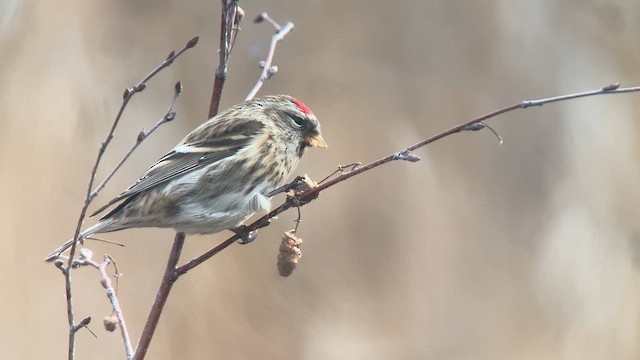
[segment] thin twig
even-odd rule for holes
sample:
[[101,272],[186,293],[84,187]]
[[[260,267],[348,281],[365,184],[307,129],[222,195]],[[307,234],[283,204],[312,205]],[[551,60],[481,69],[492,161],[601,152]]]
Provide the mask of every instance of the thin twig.
[[162,125],[175,119],[176,112],[173,110],[177,99],[181,93],[182,89],[182,84],[178,81],[174,87],[174,95],[169,107],[163,117],[159,120],[147,131],[141,130],[137,137],[135,142],[121,160],[100,184],[95,189],[92,193],[92,197],[95,197],[106,185],[120,168],[144,140]]
[[126,89],[123,95],[123,100],[120,108],[106,137],[102,142],[97,154],[95,162],[91,171],[84,202],[76,226],[66,268],[64,272],[65,282],[65,293],[67,301],[67,313],[69,329],[68,350],[68,359],[73,360],[75,355],[75,334],[77,331],[74,320],[71,284],[71,270],[76,251],[79,236],[89,205],[96,196],[92,190],[98,167],[107,147],[113,138],[115,130],[119,123],[125,108],[131,99],[135,94],[144,90],[146,83],[163,69],[171,65],[175,59],[187,50],[195,46],[198,41],[198,37],[194,37],[177,53],[172,51],[167,58],[157,67],[146,76],[137,84],[130,89]]
[[122,309],[121,308],[115,291],[111,284],[111,280],[106,271],[106,268],[113,259],[107,255],[102,263],[100,263],[98,268],[101,275],[101,283],[105,289],[115,314],[118,320],[118,326],[120,330],[124,345],[127,360],[132,359],[133,355],[133,349],[128,331]]
[[273,19],[266,12],[262,12],[264,13],[259,14],[257,18],[254,21],[254,23],[260,23],[264,21],[268,22],[269,23],[274,27],[276,31],[280,31],[282,27]]
[[[76,260],[73,264],[82,265],[89,265],[99,270],[101,281],[100,279],[101,284],[104,288],[112,306],[113,312],[116,316],[125,348],[125,353],[128,360],[132,359],[133,353],[133,349],[122,309],[119,303],[116,290],[113,288],[110,276],[107,273],[106,268],[111,264],[115,264],[112,258],[108,255],[106,255],[101,263],[94,261],[89,258]],[[116,267],[116,274],[118,273]]]
[[[125,349],[126,356],[128,360],[132,358],[133,354],[133,350],[122,309],[117,298],[117,290],[112,285],[111,278],[107,273],[106,268],[111,264],[113,264],[116,272],[115,276],[119,276],[119,273],[115,264],[115,261],[109,255],[105,255],[104,260],[100,263],[93,260],[91,251],[85,248],[83,248],[79,257],[73,261],[72,267],[90,266],[98,270],[100,274],[100,280],[101,284],[106,291],[106,294],[109,299],[112,306],[113,312],[116,316],[121,333]],[[91,319],[86,317],[83,324],[82,322],[74,327],[76,331],[82,327],[86,327]]]
[[[319,192],[359,174],[395,160],[406,160],[411,161],[418,160],[417,156],[411,154],[412,151],[448,136],[459,132],[466,127],[511,111],[519,109],[525,109],[532,106],[540,106],[555,102],[590,96],[609,94],[618,94],[632,92],[640,92],[640,87],[618,88],[620,84],[612,84],[596,90],[535,100],[527,100],[470,120],[460,124],[399,151],[365,165],[355,167],[351,170],[343,173],[339,176],[306,191],[298,196],[300,204],[306,204],[317,198]],[[239,236],[235,234],[215,247],[176,269],[176,273],[181,276],[234,243],[238,240]],[[281,205],[246,227],[247,232],[270,225],[270,219],[294,206],[291,201],[286,201]]]
[[349,169],[353,170],[355,168],[362,165],[361,162],[356,162],[346,165],[338,165],[337,169],[333,172],[318,182],[319,184],[323,183],[335,175],[339,173],[342,173]]
[[294,28],[294,24],[291,22],[287,22],[285,25],[278,29],[277,26],[275,25],[278,30],[272,38],[270,48],[267,57],[265,61],[261,63],[262,68],[262,72],[260,77],[257,82],[253,88],[249,93],[245,99],[246,100],[253,99],[264,84],[270,77],[274,75],[278,68],[272,66],[273,59],[278,42],[282,41],[287,34]]

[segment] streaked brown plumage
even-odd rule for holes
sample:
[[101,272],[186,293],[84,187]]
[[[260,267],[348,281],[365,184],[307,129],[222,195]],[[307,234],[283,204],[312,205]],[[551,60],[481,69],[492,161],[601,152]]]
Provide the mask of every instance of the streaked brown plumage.
[[[138,181],[117,197],[96,211],[94,215],[119,202],[117,206],[101,218],[99,222],[81,233],[83,239],[95,233],[102,233],[137,227],[152,227],[171,228],[189,234],[207,234],[237,227],[255,213],[270,211],[270,201],[266,194],[284,184],[294,170],[306,147],[326,147],[317,118],[302,102],[288,95],[273,95],[247,101],[227,109],[198,127],[189,134],[173,149],[146,171]],[[52,260],[72,245],[71,239],[46,257],[47,262]]]

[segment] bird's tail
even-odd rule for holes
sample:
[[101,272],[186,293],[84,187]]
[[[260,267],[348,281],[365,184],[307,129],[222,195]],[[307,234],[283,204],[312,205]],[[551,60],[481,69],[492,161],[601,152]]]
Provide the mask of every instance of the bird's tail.
[[[118,230],[118,228],[114,228],[115,221],[110,219],[106,219],[99,222],[93,226],[87,229],[80,234],[80,238],[84,239],[96,233],[108,232],[111,231]],[[66,251],[72,246],[74,239],[70,239],[64,243],[55,250],[45,257],[44,261],[48,262],[52,261],[58,258],[60,254]]]

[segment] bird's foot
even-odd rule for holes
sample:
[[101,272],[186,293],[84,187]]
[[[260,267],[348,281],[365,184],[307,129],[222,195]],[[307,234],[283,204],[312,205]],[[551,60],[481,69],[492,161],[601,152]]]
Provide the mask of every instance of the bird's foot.
[[240,237],[240,240],[238,240],[238,243],[245,245],[250,243],[256,239],[257,237],[257,230],[250,231],[246,225],[241,225],[232,229],[230,229],[234,232]]

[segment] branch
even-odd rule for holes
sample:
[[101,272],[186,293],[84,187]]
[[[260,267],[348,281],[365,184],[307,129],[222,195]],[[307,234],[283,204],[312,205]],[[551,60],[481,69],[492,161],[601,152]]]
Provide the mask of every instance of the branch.
[[[277,72],[277,67],[272,66],[273,59],[278,42],[282,41],[287,34],[294,28],[293,22],[287,22],[283,27],[269,17],[267,13],[263,12],[255,19],[255,23],[266,21],[272,25],[277,30],[276,34],[272,37],[270,48],[267,57],[265,61],[261,63],[263,70],[261,75],[254,87],[244,100],[252,99],[257,93],[268,79]],[[198,257],[192,260],[186,264],[176,269],[176,274],[178,278],[224,249],[240,238],[237,234],[222,243]],[[269,219],[273,217],[268,215],[250,225],[248,229],[252,231],[268,225]]]
[[268,13],[263,13],[254,21],[258,23],[263,21],[267,21],[275,27],[277,31],[275,35],[273,35],[269,51],[266,60],[260,63],[262,70],[261,75],[257,82],[245,99],[246,100],[253,99],[264,84],[264,83],[276,73],[278,69],[276,66],[272,66],[273,59],[278,42],[282,41],[287,34],[294,28],[294,24],[291,22],[287,22],[282,28],[266,14]]
[[[272,218],[292,207],[306,204],[317,198],[320,192],[348,179],[387,163],[398,160],[414,162],[420,158],[410,152],[446,137],[459,132],[483,121],[517,109],[524,109],[534,106],[540,106],[551,103],[589,96],[635,92],[640,92],[640,87],[619,88],[619,84],[615,83],[596,90],[570,94],[535,100],[527,100],[498,110],[462,123],[399,151],[362,166],[357,166],[335,178],[303,192],[297,196],[297,203],[286,201],[278,207],[246,227],[246,231],[253,231],[269,225]],[[178,276],[183,275],[239,240],[239,236],[235,234],[212,249],[176,269]],[[290,184],[283,187],[295,188],[296,179]]]
[[[217,114],[227,73],[227,67],[230,55],[238,30],[238,26],[244,16],[244,12],[238,5],[236,0],[222,0],[222,6],[221,25],[219,66],[216,72],[210,105],[209,114],[209,118],[213,117]],[[184,243],[185,238],[185,234],[178,232],[175,236],[174,241],[165,270],[160,287],[135,351],[133,360],[141,360],[145,357],[154,334],[165,304],[174,283],[178,278],[176,271],[176,267],[180,257]]]
[[162,281],[155,300],[144,328],[134,355],[133,360],[142,360],[145,356],[153,336],[164,306],[174,283],[178,277],[175,270],[184,244],[185,234],[178,232],[175,237]]
[[[177,233],[174,242],[160,287],[137,348],[133,359],[138,360],[144,359],[157,325],[165,303],[170,293],[173,283],[182,275],[188,271],[183,267],[176,269],[180,257],[185,237],[184,233]],[[217,114],[227,73],[227,67],[231,50],[238,30],[237,26],[241,20],[244,13],[235,0],[222,0],[222,11],[219,66],[216,73],[209,112],[209,119]],[[252,99],[262,86],[277,70],[272,64],[276,46],[294,27],[293,23],[288,23],[282,28],[269,18],[270,22],[277,28],[278,32],[273,36],[269,53],[267,59],[264,63],[262,75],[247,98]],[[268,16],[264,12],[261,16],[265,21]]]
[[63,272],[65,279],[65,293],[67,301],[67,313],[69,329],[68,354],[68,360],[74,359],[75,353],[75,334],[79,328],[77,326],[74,321],[72,296],[71,285],[71,278],[72,266],[82,225],[86,216],[87,210],[90,204],[98,193],[97,191],[92,191],[98,167],[107,147],[113,138],[115,130],[119,123],[125,108],[131,99],[135,94],[144,90],[147,82],[162,70],[172,64],[174,60],[184,53],[187,50],[195,46],[198,41],[198,37],[193,37],[177,54],[173,50],[166,59],[157,67],[146,76],[137,84],[124,92],[122,104],[106,137],[102,142],[97,155],[95,162],[91,171],[86,193],[86,197],[77,222],[66,268]]
[[230,56],[238,31],[240,30],[239,25],[244,15],[244,11],[238,6],[238,0],[222,0],[221,25],[219,55],[219,64],[215,74],[214,85],[208,116],[209,119],[213,117],[218,113],[220,100],[222,95],[222,91],[226,80],[228,64]]

